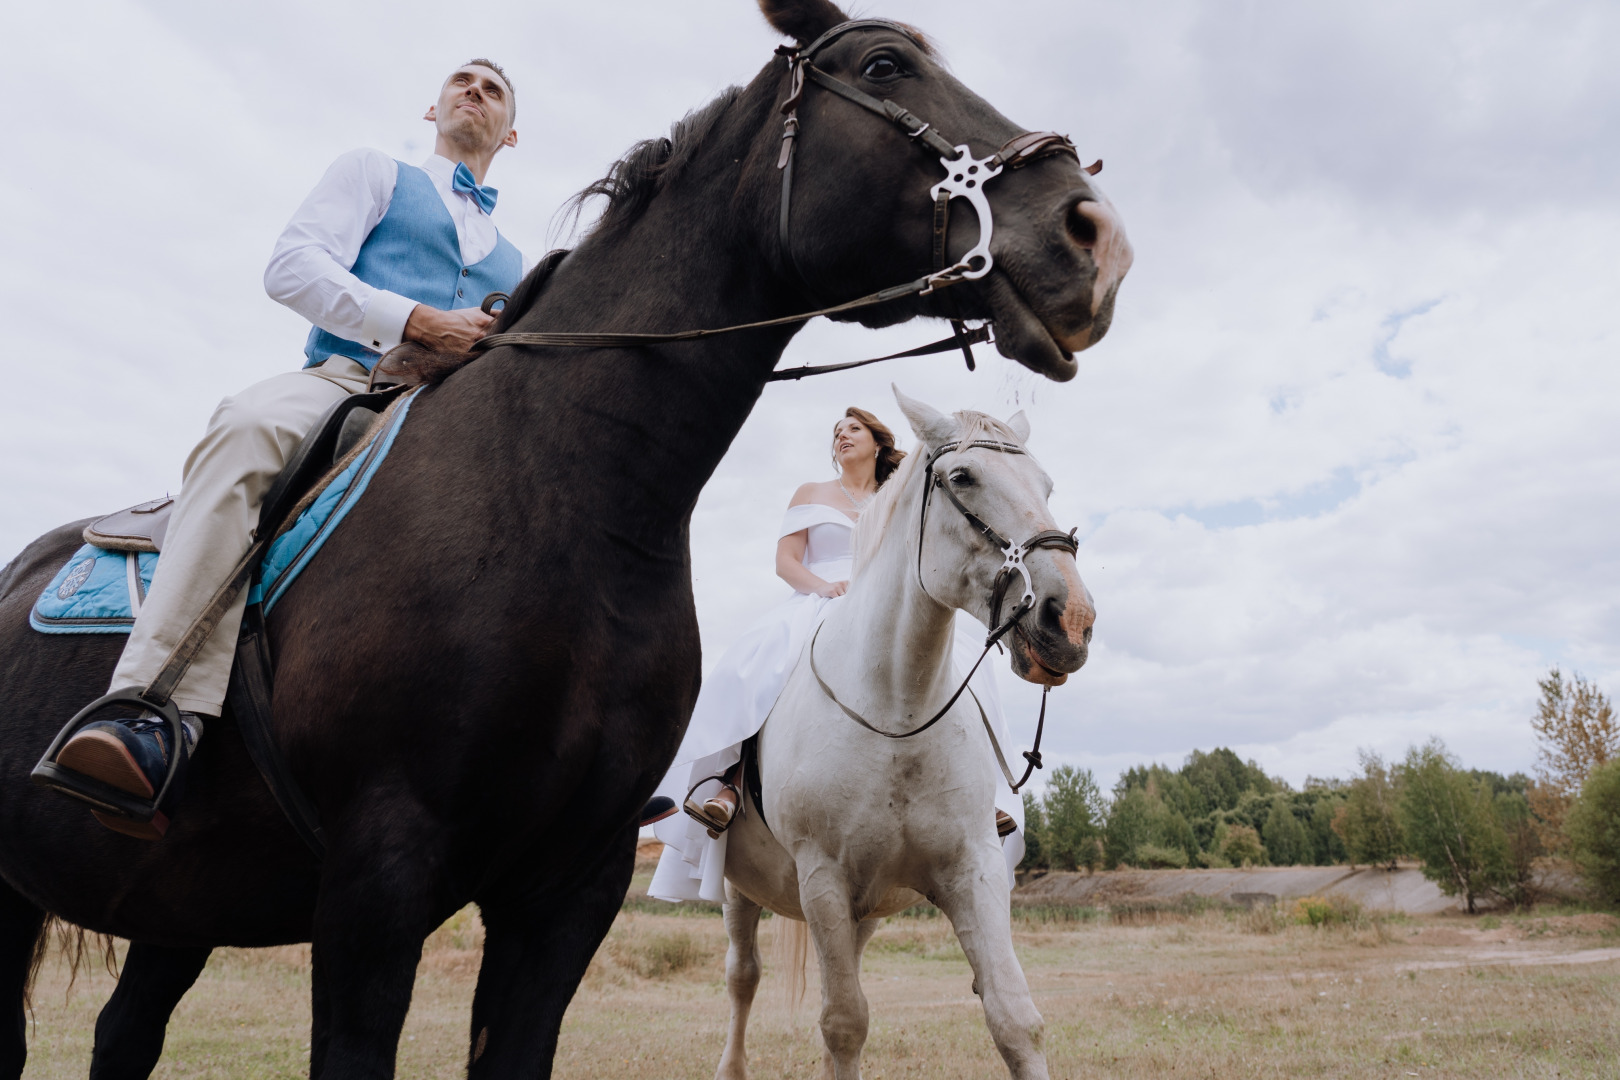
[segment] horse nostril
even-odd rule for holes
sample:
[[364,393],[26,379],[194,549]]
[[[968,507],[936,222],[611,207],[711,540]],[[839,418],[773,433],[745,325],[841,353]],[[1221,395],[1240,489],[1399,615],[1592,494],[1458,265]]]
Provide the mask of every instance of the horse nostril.
[[1088,625],[1084,630],[1082,636],[1083,641],[1088,647],[1092,639],[1093,627]]
[[1069,234],[1079,247],[1088,250],[1094,249],[1098,241],[1097,221],[1081,210],[1091,200],[1084,200],[1071,206],[1066,216],[1066,227]]
[[1041,610],[1041,622],[1045,631],[1060,640],[1068,637],[1068,632],[1063,623],[1064,616],[1066,609],[1066,603],[1055,597],[1048,597],[1043,604]]

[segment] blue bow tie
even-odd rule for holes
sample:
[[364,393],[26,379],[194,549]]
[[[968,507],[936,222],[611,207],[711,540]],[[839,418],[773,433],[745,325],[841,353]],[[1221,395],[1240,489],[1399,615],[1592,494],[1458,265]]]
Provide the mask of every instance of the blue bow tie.
[[485,214],[491,214],[496,205],[498,190],[492,187],[477,184],[468,167],[463,163],[458,163],[453,176],[452,188],[456,193],[470,194],[474,197]]

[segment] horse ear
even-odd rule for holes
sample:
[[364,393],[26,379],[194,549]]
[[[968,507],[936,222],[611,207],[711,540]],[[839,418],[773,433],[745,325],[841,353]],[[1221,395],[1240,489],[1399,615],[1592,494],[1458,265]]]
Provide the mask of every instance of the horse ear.
[[936,447],[950,441],[955,434],[957,425],[955,421],[924,403],[909,397],[891,383],[899,407],[907,418],[916,436],[925,443]]
[[758,0],[762,12],[772,27],[782,34],[796,39],[801,45],[811,42],[827,30],[848,20],[848,16],[830,0]]
[[1027,441],[1030,434],[1030,424],[1024,411],[1020,410],[1007,419],[1006,423],[1022,443]]

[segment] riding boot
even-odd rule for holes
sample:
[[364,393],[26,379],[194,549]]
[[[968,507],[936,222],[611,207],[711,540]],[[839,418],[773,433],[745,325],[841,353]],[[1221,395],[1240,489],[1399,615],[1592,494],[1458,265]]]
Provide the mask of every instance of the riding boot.
[[654,796],[644,805],[639,818],[639,827],[645,827],[666,819],[674,814],[678,809],[673,799],[666,796]]
[[178,750],[180,762],[163,804],[149,822],[141,822],[97,810],[93,812],[98,821],[110,829],[139,839],[158,840],[166,833],[170,819],[168,813],[182,798],[189,759],[201,737],[205,726],[203,717],[191,712],[180,712],[183,744],[176,749],[172,730],[164,719],[147,714],[129,719],[96,721],[83,728],[70,739],[57,756],[57,765],[136,796],[150,800],[156,796],[169,772],[171,758]]

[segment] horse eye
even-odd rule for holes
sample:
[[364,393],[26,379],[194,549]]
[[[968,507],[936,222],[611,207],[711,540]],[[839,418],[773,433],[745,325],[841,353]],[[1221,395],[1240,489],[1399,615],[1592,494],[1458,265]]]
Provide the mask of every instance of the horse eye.
[[957,469],[950,473],[949,478],[952,484],[961,487],[972,486],[974,479],[971,473],[964,469]]
[[863,73],[865,78],[877,81],[890,79],[900,74],[900,68],[893,58],[884,56],[875,59],[869,63]]

